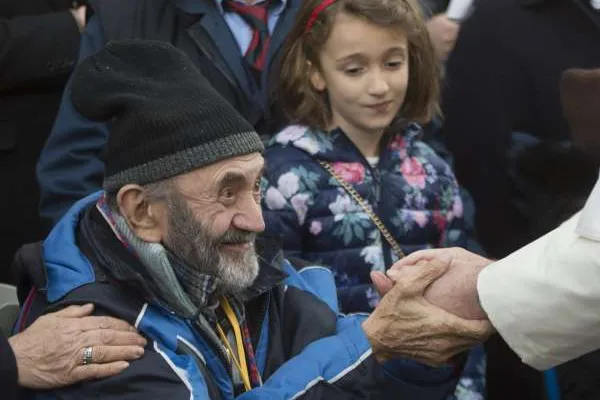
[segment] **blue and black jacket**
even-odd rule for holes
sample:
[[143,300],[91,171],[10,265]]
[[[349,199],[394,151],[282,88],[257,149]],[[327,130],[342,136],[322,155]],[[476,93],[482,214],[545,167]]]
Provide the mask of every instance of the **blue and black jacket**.
[[198,324],[166,308],[153,294],[152,284],[145,280],[137,258],[120,243],[94,206],[97,196],[92,195],[75,204],[41,246],[28,245],[18,255],[15,263],[20,275],[21,288],[30,287],[16,330],[22,330],[39,315],[74,304],[96,303],[96,314],[114,316],[133,324],[149,340],[144,356],[131,364],[124,372],[111,378],[82,383],[50,393],[34,392],[32,398],[87,399],[242,399],[416,399],[423,400],[443,399],[456,385],[452,367],[434,369],[406,360],[394,360],[382,366],[375,360],[368,340],[361,326],[365,315],[344,316],[338,313],[335,286],[329,270],[318,267],[305,267],[298,270],[280,256],[282,252],[265,242],[258,246],[262,262],[259,275],[245,304],[246,315],[258,365],[264,384],[245,393],[237,393],[232,383],[229,366],[218,347]]

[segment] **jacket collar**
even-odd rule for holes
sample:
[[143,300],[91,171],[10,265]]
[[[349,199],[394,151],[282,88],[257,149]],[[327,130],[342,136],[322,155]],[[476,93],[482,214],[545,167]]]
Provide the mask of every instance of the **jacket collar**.
[[[271,139],[270,145],[281,145],[294,147],[311,155],[312,158],[328,162],[342,162],[346,163],[359,162],[369,165],[366,159],[345,133],[339,127],[328,133],[322,130],[309,128],[305,126],[293,125],[286,128]],[[414,142],[422,137],[422,128],[416,124],[409,124],[406,128],[395,134],[386,134],[382,139],[382,150],[380,154],[380,164],[388,162],[399,157],[402,158],[411,151]]]

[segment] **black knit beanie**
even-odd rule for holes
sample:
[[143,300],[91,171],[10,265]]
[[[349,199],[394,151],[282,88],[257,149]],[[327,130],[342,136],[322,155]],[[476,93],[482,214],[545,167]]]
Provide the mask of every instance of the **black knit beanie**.
[[110,133],[101,157],[105,164],[104,190],[114,192],[123,186],[132,183],[141,185],[155,182],[211,164],[221,160],[264,150],[262,142],[252,126],[225,100],[217,93],[184,53],[166,42],[128,40],[108,43],[103,50],[82,62],[74,72],[71,99],[77,111],[90,120],[110,123]]

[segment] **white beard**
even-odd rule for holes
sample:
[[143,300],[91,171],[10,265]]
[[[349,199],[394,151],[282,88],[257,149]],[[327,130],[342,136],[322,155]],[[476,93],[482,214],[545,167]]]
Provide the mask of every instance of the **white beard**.
[[217,277],[218,279],[217,283],[218,289],[221,293],[234,294],[239,294],[251,286],[258,275],[259,269],[259,263],[254,247],[245,253],[243,257],[229,257],[221,253],[219,261]]

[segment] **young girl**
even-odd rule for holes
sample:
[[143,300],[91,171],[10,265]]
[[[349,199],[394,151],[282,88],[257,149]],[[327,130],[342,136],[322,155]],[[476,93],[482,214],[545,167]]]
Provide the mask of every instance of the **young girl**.
[[[266,153],[267,167],[264,184],[263,208],[268,232],[282,237],[286,256],[295,256],[330,268],[336,277],[340,307],[343,312],[371,311],[378,303],[379,297],[369,277],[371,271],[384,271],[404,254],[423,248],[466,244],[458,185],[448,165],[420,140],[420,127],[413,122],[426,122],[438,111],[439,77],[438,63],[417,4],[410,0],[305,0],[298,12],[296,23],[289,35],[284,49],[281,77],[281,104],[293,123],[274,137]],[[473,387],[481,383],[476,379],[468,384]]]

